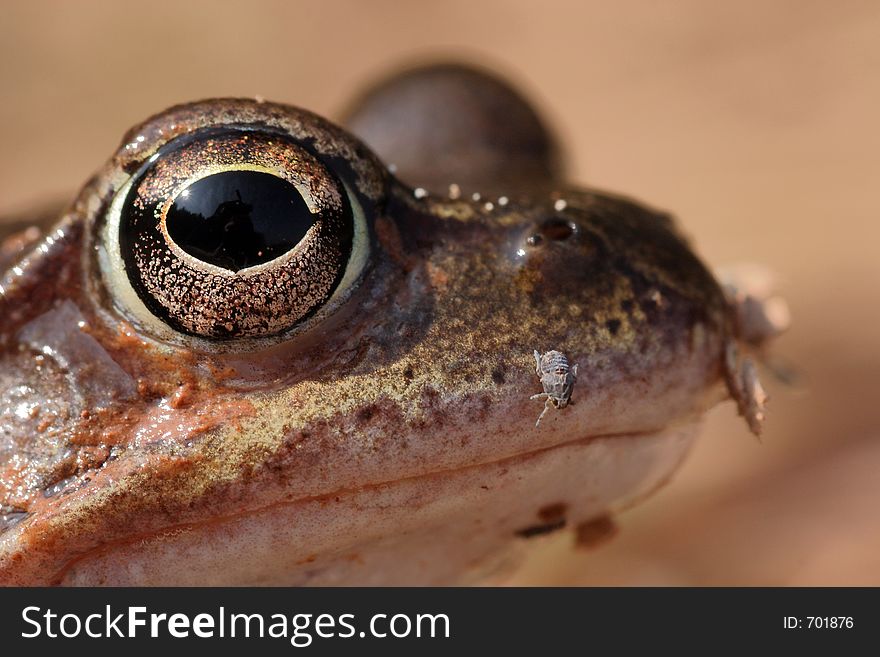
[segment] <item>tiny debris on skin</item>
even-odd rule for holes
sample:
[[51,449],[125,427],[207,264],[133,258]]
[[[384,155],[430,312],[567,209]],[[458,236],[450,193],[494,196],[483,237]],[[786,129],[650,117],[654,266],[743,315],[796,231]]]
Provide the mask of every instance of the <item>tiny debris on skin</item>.
[[566,407],[570,402],[574,385],[577,379],[578,364],[570,365],[566,356],[561,352],[553,350],[540,355],[537,349],[533,352],[536,364],[536,373],[540,379],[544,392],[532,395],[531,399],[538,399],[545,398],[545,406],[534,425],[538,427],[542,418],[551,406],[558,409]]
[[[765,398],[753,363],[783,325],[761,292],[724,290],[667,215],[621,196],[575,186],[567,180],[555,138],[529,103],[497,76],[467,67],[440,64],[406,72],[374,87],[350,108],[344,129],[304,110],[259,99],[214,99],[173,107],[132,128],[119,148],[54,222],[4,238],[0,279],[0,583],[8,585],[441,584],[479,581],[528,537],[571,526],[585,545],[611,533],[609,513],[637,502],[669,480],[692,445],[702,413],[732,395],[755,434],[761,430]],[[536,431],[534,395],[553,408]],[[234,239],[215,229],[220,220],[234,222]]]

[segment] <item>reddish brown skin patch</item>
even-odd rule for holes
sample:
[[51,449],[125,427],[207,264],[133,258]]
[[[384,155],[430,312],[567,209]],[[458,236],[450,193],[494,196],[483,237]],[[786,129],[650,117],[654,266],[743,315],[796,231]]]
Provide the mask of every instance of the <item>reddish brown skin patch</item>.
[[445,290],[447,287],[449,280],[447,273],[440,267],[431,263],[429,263],[426,268],[429,282],[434,289]]
[[575,533],[575,543],[577,547],[585,549],[593,549],[600,546],[614,538],[620,530],[611,516],[605,515],[590,521],[584,522],[577,526]]
[[394,222],[385,217],[378,217],[375,223],[375,228],[377,239],[384,250],[394,262],[396,262],[404,271],[409,272],[415,265],[415,261],[404,250],[399,230]]
[[196,392],[196,386],[191,383],[184,383],[174,392],[169,401],[169,405],[175,409],[180,409],[192,405]]
[[553,522],[565,517],[568,510],[567,504],[561,502],[543,506],[538,512],[538,517],[544,522]]

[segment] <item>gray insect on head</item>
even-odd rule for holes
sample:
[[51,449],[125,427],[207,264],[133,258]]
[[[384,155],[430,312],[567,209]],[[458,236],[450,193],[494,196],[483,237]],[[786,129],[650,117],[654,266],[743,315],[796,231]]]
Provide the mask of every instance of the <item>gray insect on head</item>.
[[536,366],[536,373],[540,380],[544,392],[532,395],[530,399],[545,399],[545,406],[535,423],[537,428],[544,415],[551,406],[558,409],[564,408],[569,404],[577,377],[578,364],[570,365],[567,357],[560,351],[552,350],[541,354],[535,349],[534,354]]

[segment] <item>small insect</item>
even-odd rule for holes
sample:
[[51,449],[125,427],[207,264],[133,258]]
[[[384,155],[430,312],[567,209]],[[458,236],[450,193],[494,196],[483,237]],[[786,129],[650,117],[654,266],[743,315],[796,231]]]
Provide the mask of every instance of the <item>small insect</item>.
[[542,355],[535,349],[536,373],[541,381],[544,391],[531,396],[531,400],[545,398],[545,406],[538,418],[535,425],[537,427],[548,409],[552,406],[558,409],[564,408],[570,401],[574,385],[576,381],[578,368],[577,364],[570,366],[567,357],[561,352],[553,350],[547,352]]

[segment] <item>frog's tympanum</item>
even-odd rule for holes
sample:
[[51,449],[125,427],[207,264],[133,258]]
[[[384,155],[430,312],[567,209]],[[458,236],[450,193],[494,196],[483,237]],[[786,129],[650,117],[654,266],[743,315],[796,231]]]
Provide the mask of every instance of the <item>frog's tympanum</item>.
[[[726,293],[693,252],[669,216],[622,197],[569,185],[551,134],[522,97],[491,76],[462,67],[440,65],[399,76],[365,95],[348,115],[349,132],[305,110],[261,100],[219,99],[176,106],[138,125],[53,226],[7,236],[0,253],[0,582],[6,584],[398,584],[466,582],[485,576],[534,536],[557,529],[608,526],[608,514],[641,500],[668,480],[692,444],[700,415],[731,395],[754,430],[760,429],[764,396],[745,350],[759,346],[770,331],[744,331],[738,294]],[[540,424],[535,352],[564,354],[578,374],[566,403],[549,409]]]

